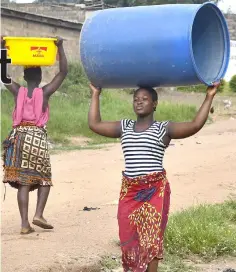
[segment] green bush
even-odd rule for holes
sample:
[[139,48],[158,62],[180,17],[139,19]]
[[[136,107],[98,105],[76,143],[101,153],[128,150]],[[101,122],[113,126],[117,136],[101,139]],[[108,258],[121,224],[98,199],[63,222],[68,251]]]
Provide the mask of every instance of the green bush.
[[220,87],[218,88],[218,92],[221,93],[225,91],[227,87],[227,82],[223,79],[222,79]]
[[235,92],[236,92],[236,75],[234,75],[231,79],[229,83],[230,91]]
[[63,82],[59,90],[59,91],[67,93],[69,87],[75,85],[79,88],[88,84],[89,83],[82,66],[80,63],[69,62],[71,63],[68,63],[68,73],[66,78]]

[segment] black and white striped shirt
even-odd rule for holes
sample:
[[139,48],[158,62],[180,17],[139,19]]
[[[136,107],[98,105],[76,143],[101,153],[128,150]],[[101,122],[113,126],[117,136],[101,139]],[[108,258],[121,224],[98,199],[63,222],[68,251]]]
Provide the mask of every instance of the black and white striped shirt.
[[163,159],[166,147],[163,141],[163,137],[166,132],[166,126],[169,121],[159,122],[154,122],[149,128],[142,132],[135,132],[134,130],[135,120],[125,119],[121,121],[122,130],[121,143],[123,152],[125,160],[125,169],[124,174],[129,177],[135,177],[148,174],[152,172],[159,172],[163,171]]

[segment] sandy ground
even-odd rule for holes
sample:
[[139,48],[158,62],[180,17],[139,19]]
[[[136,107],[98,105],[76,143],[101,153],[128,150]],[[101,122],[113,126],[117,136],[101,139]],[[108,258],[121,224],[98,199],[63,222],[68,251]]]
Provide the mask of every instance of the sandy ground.
[[[27,236],[19,236],[20,220],[16,198],[16,190],[7,186],[7,192],[6,199],[2,204],[2,272],[65,271],[66,267],[78,267],[96,262],[100,256],[108,254],[119,254],[119,249],[116,244],[118,240],[118,230],[116,216],[118,199],[121,182],[121,172],[124,166],[121,147],[118,143],[99,150],[93,150],[75,151],[52,156],[52,162],[54,186],[51,192],[45,212],[45,216],[56,228],[52,231],[46,231],[36,228],[36,232]],[[214,203],[223,201],[231,196],[236,197],[236,169],[235,165],[236,151],[235,137],[236,133],[236,119],[218,122],[204,127],[202,131],[195,136],[184,140],[173,141],[166,152],[164,163],[172,189],[171,208],[171,213],[186,207],[203,203]],[[36,191],[30,194],[30,204],[29,217],[32,221],[36,202]],[[99,208],[98,210],[88,211],[82,211],[85,206]],[[236,269],[236,261],[230,266]],[[2,184],[2,201],[4,188]],[[55,270],[49,269],[54,266]],[[79,269],[75,271],[83,271]]]

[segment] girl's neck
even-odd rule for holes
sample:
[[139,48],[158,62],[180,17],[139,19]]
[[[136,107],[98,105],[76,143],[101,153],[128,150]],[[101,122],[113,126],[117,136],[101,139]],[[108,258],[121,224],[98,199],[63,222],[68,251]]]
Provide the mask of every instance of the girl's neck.
[[137,123],[142,124],[152,124],[154,121],[153,114],[150,115],[142,117],[138,116],[137,119]]
[[28,90],[31,91],[33,91],[36,87],[37,89],[39,85],[37,83],[33,82],[28,82],[27,85]]

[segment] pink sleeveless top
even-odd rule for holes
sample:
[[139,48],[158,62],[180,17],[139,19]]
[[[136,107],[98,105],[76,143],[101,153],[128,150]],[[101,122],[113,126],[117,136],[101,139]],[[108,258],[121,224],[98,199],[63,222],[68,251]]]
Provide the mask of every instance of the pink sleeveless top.
[[33,123],[37,126],[40,127],[44,127],[47,123],[49,119],[49,108],[48,106],[45,112],[43,112],[43,92],[42,88],[36,88],[34,89],[32,94],[32,98],[27,97],[28,91],[28,89],[24,87],[20,87],[18,93],[16,105],[12,115],[13,119],[13,127],[20,125],[21,122],[29,122]]

